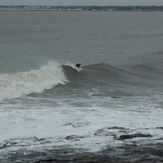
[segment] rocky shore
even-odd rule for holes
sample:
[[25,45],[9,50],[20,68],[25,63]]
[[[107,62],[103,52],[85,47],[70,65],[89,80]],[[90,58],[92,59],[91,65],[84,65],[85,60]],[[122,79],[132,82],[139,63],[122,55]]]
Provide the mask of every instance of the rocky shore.
[[134,142],[130,144],[127,143],[123,146],[115,147],[111,147],[107,146],[107,148],[97,152],[88,152],[87,150],[81,149],[76,149],[70,146],[55,146],[49,149],[48,148],[41,150],[40,149],[34,150],[28,150],[24,148],[20,149],[17,151],[12,151],[2,157],[4,158],[0,160],[0,162],[7,163],[11,162],[14,163],[68,163],[140,163],[138,162],[145,163],[159,163],[163,162],[163,143],[152,144],[152,143],[144,145],[138,145]]

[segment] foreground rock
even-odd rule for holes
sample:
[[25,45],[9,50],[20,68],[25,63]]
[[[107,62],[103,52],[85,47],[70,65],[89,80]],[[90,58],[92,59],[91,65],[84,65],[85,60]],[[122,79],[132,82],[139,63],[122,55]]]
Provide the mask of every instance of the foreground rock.
[[153,144],[139,145],[132,143],[134,144],[127,144],[122,146],[116,147],[108,147],[104,150],[94,153],[89,152],[83,149],[75,149],[71,147],[65,146],[54,147],[49,149],[48,148],[40,150],[41,149],[35,150],[33,150],[21,149],[17,151],[9,152],[6,156],[4,155],[0,162],[7,163],[11,162],[14,163],[22,163],[20,162],[27,163],[71,163],[104,163],[129,163],[129,162],[133,163],[137,163],[141,162],[146,163],[154,163],[159,162],[157,163],[163,162],[163,143]]

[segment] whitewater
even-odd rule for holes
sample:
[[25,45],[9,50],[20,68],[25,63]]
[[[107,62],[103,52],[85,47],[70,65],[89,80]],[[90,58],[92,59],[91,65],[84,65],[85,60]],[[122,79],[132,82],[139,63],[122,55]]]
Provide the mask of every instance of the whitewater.
[[0,100],[16,98],[16,97],[20,97],[23,95],[28,95],[32,93],[40,93],[44,91],[46,89],[50,89],[56,85],[59,84],[63,84],[67,81],[65,76],[62,70],[62,67],[56,62],[49,62],[46,66],[42,66],[41,68],[37,70],[33,70],[26,72],[19,72],[12,74],[1,74],[0,77],[0,92],[1,92],[0,96]]

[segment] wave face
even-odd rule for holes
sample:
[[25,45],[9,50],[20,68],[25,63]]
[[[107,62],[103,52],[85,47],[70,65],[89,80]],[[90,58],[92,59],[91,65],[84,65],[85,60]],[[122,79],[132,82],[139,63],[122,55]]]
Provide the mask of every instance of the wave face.
[[[91,91],[93,89],[99,90],[103,94],[107,96],[111,96],[115,94],[116,93],[112,93],[116,91],[120,92],[120,97],[123,93],[125,95],[129,93],[134,95],[139,94],[143,94],[148,91],[154,89],[156,90],[158,85],[158,91],[162,85],[162,75],[163,73],[162,68],[152,65],[140,65],[124,68],[117,67],[104,63],[99,63],[95,64],[82,66],[83,70],[79,72],[69,66],[64,66],[63,69],[65,74],[70,82],[64,86],[62,87],[57,88],[61,90],[57,91],[58,92],[69,92],[69,94],[73,94],[74,92],[71,92],[75,90],[75,94],[76,93],[81,94]],[[53,94],[56,89],[52,91]]]
[[79,83],[84,85],[88,84],[89,85],[100,85],[105,83],[106,86],[108,80],[109,83],[109,81],[119,79],[123,76],[123,70],[115,67],[113,67],[107,64],[103,63],[97,63],[99,64],[95,64],[84,66],[82,71],[79,73],[74,69],[68,66],[64,66],[64,71],[67,77],[72,83],[74,82]]
[[[64,67],[65,74],[66,74],[68,79],[72,81],[79,79],[77,80],[83,82],[84,82],[84,80],[88,83],[93,83],[97,85],[100,84],[110,85],[111,83],[113,84],[117,83],[118,84],[132,84],[135,82],[140,82],[141,80],[142,79],[147,81],[150,79],[156,79],[156,80],[163,75],[163,71],[162,67],[151,65],[137,65],[125,68],[115,67],[105,63],[98,63],[96,64],[88,65],[83,67],[83,71],[82,71],[79,73],[70,67]],[[114,82],[114,83],[111,82],[115,81]]]
[[44,91],[46,89],[50,89],[56,85],[61,84],[66,84],[64,83],[68,81],[67,80],[62,70],[62,67],[56,62],[49,62],[47,65],[43,66],[39,69],[37,70],[33,70],[26,72],[20,72],[12,74],[1,74],[0,77],[0,100],[9,99],[10,99],[22,96],[23,95],[28,95],[32,93],[40,93]]

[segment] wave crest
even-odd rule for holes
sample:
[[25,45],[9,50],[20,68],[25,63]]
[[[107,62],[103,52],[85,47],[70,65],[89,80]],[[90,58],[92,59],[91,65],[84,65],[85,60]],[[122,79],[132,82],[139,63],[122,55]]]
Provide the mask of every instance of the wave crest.
[[49,62],[47,65],[43,66],[39,69],[37,70],[33,70],[26,72],[20,72],[12,74],[1,74],[0,77],[0,100],[9,99],[10,99],[22,96],[23,95],[27,95],[33,93],[40,93],[44,91],[46,89],[50,89],[56,85],[61,84],[66,84],[64,83],[68,81],[67,80],[60,64],[56,62]]

